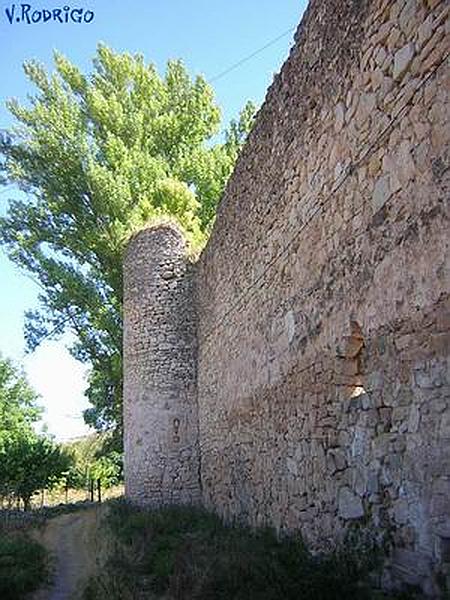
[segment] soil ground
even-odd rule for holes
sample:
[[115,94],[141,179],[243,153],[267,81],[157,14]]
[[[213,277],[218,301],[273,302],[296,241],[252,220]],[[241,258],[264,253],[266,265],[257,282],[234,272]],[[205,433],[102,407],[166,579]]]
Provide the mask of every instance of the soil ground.
[[33,531],[32,537],[41,543],[52,553],[54,560],[54,576],[51,585],[39,591],[32,596],[32,600],[74,600],[79,598],[79,592],[84,581],[94,572],[96,564],[96,535],[98,522],[101,517],[101,507],[94,506],[74,513],[62,515],[49,520],[40,528]]

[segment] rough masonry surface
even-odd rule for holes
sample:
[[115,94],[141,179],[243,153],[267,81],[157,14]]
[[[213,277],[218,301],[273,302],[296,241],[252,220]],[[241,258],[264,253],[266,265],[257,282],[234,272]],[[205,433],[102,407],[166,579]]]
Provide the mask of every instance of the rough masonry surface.
[[[183,290],[189,325],[146,290],[154,275],[146,261],[165,260],[167,245],[158,246],[154,233],[142,232],[142,244],[133,242],[124,268],[129,281],[147,282],[125,299],[125,354],[132,358],[142,344],[146,365],[125,361],[127,487],[130,498],[145,502],[159,494],[182,493],[182,477],[175,488],[151,475],[172,461],[177,472],[181,454],[173,446],[170,414],[145,403],[156,376],[160,382],[177,370],[178,343],[190,357],[180,385],[173,385],[166,401],[183,406],[183,389],[189,389],[189,465],[197,464],[197,440],[200,448],[200,480],[195,488],[195,468],[188,470],[188,489],[201,490],[202,503],[228,518],[238,517],[256,526],[270,524],[281,530],[301,530],[308,543],[319,549],[339,540],[350,525],[360,523],[386,535],[393,547],[382,582],[386,587],[404,584],[418,585],[429,596],[440,597],[439,583],[448,578],[450,553],[449,214],[449,4],[438,0],[312,0],[299,28],[291,54],[270,89],[220,205],[213,233],[194,271],[195,295],[189,286]],[[153,433],[143,438],[143,428]],[[162,311],[156,320],[151,311]]]
[[196,318],[193,302],[191,263],[185,258],[185,243],[181,233],[170,224],[144,230],[132,238],[128,246],[124,266],[124,301],[126,308],[124,319],[124,438],[126,481],[126,493],[135,503],[159,506],[175,503],[186,504],[198,503],[200,494],[199,481],[198,422],[196,395],[196,344],[195,340]]

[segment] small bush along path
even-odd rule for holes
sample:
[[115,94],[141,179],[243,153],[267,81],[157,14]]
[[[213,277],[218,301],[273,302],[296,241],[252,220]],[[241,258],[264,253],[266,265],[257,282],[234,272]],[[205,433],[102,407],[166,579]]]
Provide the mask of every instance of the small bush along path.
[[49,576],[48,555],[44,547],[23,533],[8,533],[2,532],[0,536],[0,599],[5,600],[20,600],[25,597],[46,582]]

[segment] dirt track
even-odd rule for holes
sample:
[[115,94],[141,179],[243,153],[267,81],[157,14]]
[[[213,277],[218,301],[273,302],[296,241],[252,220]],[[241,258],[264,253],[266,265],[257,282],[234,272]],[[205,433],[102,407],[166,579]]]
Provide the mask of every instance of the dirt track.
[[93,572],[96,562],[96,540],[97,520],[101,518],[100,511],[96,506],[88,509],[81,510],[75,513],[63,515],[50,519],[42,529],[34,531],[33,537],[47,548],[55,557],[53,582],[51,586],[36,593],[32,596],[32,600],[71,600],[78,597],[77,592],[85,579]]

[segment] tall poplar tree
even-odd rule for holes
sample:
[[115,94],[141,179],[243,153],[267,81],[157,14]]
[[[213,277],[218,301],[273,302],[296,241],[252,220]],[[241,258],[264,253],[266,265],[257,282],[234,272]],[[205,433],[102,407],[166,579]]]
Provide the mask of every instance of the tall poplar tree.
[[85,413],[86,421],[100,429],[121,423],[122,391],[122,254],[130,233],[161,216],[170,216],[179,222],[192,246],[200,247],[204,244],[214,218],[216,206],[253,120],[254,107],[249,103],[225,134],[224,141],[217,141],[220,124],[220,111],[214,100],[213,91],[202,76],[191,79],[181,61],[169,61],[164,76],[159,75],[154,65],[145,63],[142,56],[116,53],[101,44],[94,59],[92,72],[87,76],[61,54],[54,53],[55,70],[51,75],[35,61],[24,64],[25,73],[35,87],[35,92],[24,105],[13,99],[7,105],[15,120],[15,126],[2,134],[0,141],[0,173],[4,183],[15,183],[26,195],[26,200],[11,200],[8,214],[0,220],[0,239],[13,262],[31,275],[41,288],[39,309],[27,312],[25,333],[28,346],[32,351],[44,338],[59,336],[66,331],[74,332],[76,341],[70,350],[75,357],[91,366],[87,394],[93,406]]

